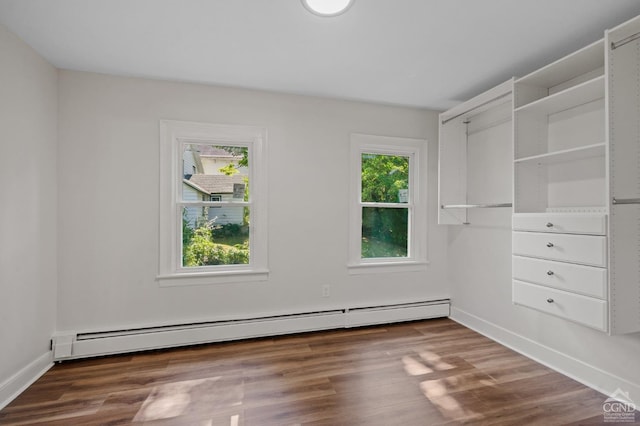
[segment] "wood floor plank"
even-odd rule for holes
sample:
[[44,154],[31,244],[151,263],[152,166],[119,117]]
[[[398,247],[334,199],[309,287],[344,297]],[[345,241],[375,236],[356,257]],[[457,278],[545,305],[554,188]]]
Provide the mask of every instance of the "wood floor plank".
[[252,408],[278,404],[288,403],[292,404],[309,399],[331,395],[335,395],[336,391],[328,378],[324,378],[307,380],[297,380],[285,377],[281,377],[276,379],[271,378],[263,382],[254,380],[245,382],[246,386],[245,395],[242,405],[246,408]]
[[332,425],[402,426],[437,425],[558,425],[603,424],[602,406],[605,396],[514,352],[448,319],[438,319],[382,326],[328,331],[222,343],[66,362],[58,364],[0,412],[0,425],[100,425],[276,426],[298,425],[317,426]]

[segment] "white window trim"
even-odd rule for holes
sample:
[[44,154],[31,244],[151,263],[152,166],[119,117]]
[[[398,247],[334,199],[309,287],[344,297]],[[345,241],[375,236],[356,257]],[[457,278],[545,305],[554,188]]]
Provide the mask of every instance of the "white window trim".
[[[267,213],[266,202],[267,198],[266,161],[265,154],[266,128],[253,126],[227,125],[167,120],[160,120],[160,156],[159,261],[159,273],[157,277],[161,286],[198,285],[245,281],[263,281],[268,278],[267,257]],[[250,167],[251,199],[249,203],[239,202],[234,204],[246,204],[251,206],[250,240],[251,253],[249,265],[222,265],[193,268],[182,267],[181,253],[182,247],[180,203],[185,204],[181,201],[182,181],[182,147],[184,143],[194,143],[248,146],[250,153]],[[220,205],[225,203],[209,201],[195,204],[210,205]]]
[[[361,274],[385,272],[404,272],[425,270],[428,264],[427,255],[427,141],[422,139],[416,139],[358,134],[351,134],[350,155],[350,197],[349,204],[350,208],[349,231],[349,257],[348,268],[350,274]],[[361,159],[364,152],[391,155],[400,155],[410,157],[410,171],[409,182],[410,194],[409,207],[411,211],[409,226],[409,256],[401,258],[381,258],[361,259],[362,222],[361,181]]]

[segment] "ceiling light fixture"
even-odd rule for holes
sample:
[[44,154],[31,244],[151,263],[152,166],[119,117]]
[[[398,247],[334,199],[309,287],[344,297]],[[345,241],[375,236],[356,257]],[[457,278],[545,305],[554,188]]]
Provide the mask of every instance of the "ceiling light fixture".
[[311,12],[317,15],[325,17],[330,17],[339,15],[345,12],[352,4],[354,0],[301,0],[303,5]]

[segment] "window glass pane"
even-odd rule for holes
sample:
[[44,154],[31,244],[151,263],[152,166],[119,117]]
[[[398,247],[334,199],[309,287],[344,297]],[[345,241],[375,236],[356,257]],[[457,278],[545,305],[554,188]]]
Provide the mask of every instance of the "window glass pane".
[[249,207],[243,206],[222,206],[217,208],[209,207],[182,207],[182,261],[183,267],[195,267],[213,265],[227,265],[248,264],[250,251],[249,244]]
[[408,203],[409,176],[409,157],[393,155],[386,155],[370,153],[362,153],[361,160],[361,196],[362,202]]
[[390,208],[362,207],[362,234],[361,257],[366,258],[403,257],[408,257],[408,209],[404,208]]
[[249,168],[248,147],[205,144],[184,144],[182,158],[182,201],[248,201]]

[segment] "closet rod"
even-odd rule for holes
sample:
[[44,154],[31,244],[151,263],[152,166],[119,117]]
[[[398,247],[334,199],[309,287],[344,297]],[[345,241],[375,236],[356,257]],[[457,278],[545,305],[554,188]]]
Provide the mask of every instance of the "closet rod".
[[443,209],[462,208],[495,208],[508,207],[512,207],[512,203],[498,203],[494,204],[470,204],[448,205],[441,205],[442,210]]
[[617,48],[629,43],[639,38],[640,38],[640,32],[638,32],[621,40],[617,42],[611,42],[611,49],[614,50]]
[[615,196],[612,200],[612,204],[616,205],[621,204],[640,204],[640,198],[634,198],[620,199],[616,199]]
[[512,120],[511,116],[509,116],[504,118],[490,123],[485,126],[480,127],[471,131],[467,131],[467,136],[470,136],[479,133],[488,129],[493,128],[508,122],[511,122]]
[[445,120],[441,120],[443,125],[470,112],[487,105],[498,100],[511,95],[511,92],[508,92],[493,98],[473,107]]

